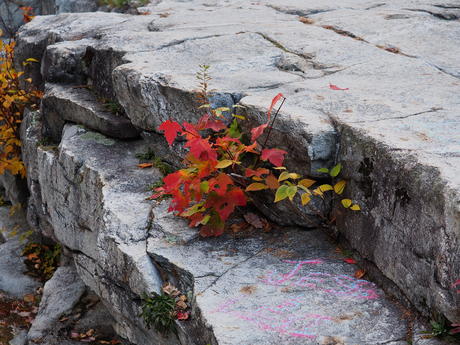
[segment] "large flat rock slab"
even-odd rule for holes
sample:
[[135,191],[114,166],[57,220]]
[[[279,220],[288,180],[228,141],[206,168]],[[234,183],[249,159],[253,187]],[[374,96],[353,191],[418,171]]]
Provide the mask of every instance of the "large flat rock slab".
[[[386,298],[382,290],[367,280],[355,278],[356,265],[346,263],[322,231],[287,230],[270,234],[256,234],[234,238],[227,236],[223,238],[206,240],[193,239],[184,222],[171,220],[165,212],[163,205],[154,209],[155,216],[147,250],[165,273],[183,289],[192,289],[196,297],[196,306],[200,309],[203,320],[213,331],[217,344],[329,344],[332,340],[342,344],[406,344],[407,320],[403,319],[401,310]],[[195,283],[190,286],[186,278],[189,274]]]

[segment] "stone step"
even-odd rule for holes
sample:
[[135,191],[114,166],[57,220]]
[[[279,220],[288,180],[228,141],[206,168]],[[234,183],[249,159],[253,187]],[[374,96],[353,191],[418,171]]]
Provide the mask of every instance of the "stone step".
[[[421,333],[407,335],[412,326],[402,308],[389,299],[381,289],[372,282],[354,276],[359,266],[347,262],[321,230],[307,231],[296,228],[286,228],[267,233],[256,232],[210,239],[199,239],[196,229],[189,229],[185,222],[169,213],[165,202],[156,205],[144,200],[147,195],[146,186],[161,177],[156,169],[137,169],[135,155],[148,147],[142,140],[125,142],[115,140],[75,125],[65,125],[61,144],[57,148],[37,146],[34,136],[24,140],[30,163],[36,167],[28,181],[39,185],[32,188],[29,216],[34,213],[37,226],[52,224],[52,237],[64,245],[72,255],[79,275],[88,286],[98,294],[117,322],[117,333],[135,344],[151,345],[162,344],[273,344],[277,343],[300,344],[385,344],[400,345],[423,338]],[[140,317],[141,297],[144,293],[159,292],[164,281],[172,283],[188,296],[191,307],[191,320],[177,323],[178,335],[166,337],[147,329]],[[36,113],[33,121],[25,120],[32,126],[40,126],[40,116]],[[32,209],[41,204],[41,210]]]
[[45,114],[45,125],[50,136],[55,140],[59,142],[63,128],[66,122],[71,122],[83,125],[111,137],[124,139],[135,138],[139,136],[140,130],[134,127],[130,121],[123,116],[121,107],[117,103],[113,102],[98,100],[97,96],[90,90],[80,86],[65,86],[53,84],[46,84],[45,91],[41,106],[42,113]]

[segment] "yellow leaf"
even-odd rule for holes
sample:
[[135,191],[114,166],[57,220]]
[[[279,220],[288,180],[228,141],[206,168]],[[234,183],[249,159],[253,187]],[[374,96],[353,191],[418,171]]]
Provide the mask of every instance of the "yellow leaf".
[[342,204],[345,208],[349,208],[351,206],[352,202],[352,200],[348,199],[343,199],[341,202]]
[[221,160],[223,161],[219,161],[219,162],[216,166],[216,168],[222,169],[227,167],[233,164],[233,161],[231,160]]
[[246,191],[256,191],[263,190],[269,188],[265,184],[259,183],[256,182],[249,185],[246,189]]
[[317,182],[315,180],[307,179],[303,179],[299,181],[298,184],[299,185],[304,186],[302,187],[308,188],[310,187],[315,183]]
[[328,191],[333,190],[333,187],[331,185],[327,184],[324,184],[318,187],[320,191],[324,193],[324,192]]
[[361,210],[360,206],[356,204],[353,205],[349,208],[354,211],[358,211]]
[[308,204],[311,200],[310,196],[308,194],[304,193],[303,195],[302,193],[301,199],[302,205],[304,205]]
[[256,176],[253,176],[252,179],[256,181],[263,181],[264,179],[260,177]]
[[290,173],[286,171],[284,172],[282,172],[279,177],[278,180],[278,181],[282,182],[281,181],[289,179],[297,179],[301,176],[295,173]]
[[286,167],[275,167],[272,169],[279,170],[286,170]]
[[334,185],[334,189],[335,193],[339,194],[339,195],[343,193],[344,190],[346,185],[346,181],[345,180],[341,180]]

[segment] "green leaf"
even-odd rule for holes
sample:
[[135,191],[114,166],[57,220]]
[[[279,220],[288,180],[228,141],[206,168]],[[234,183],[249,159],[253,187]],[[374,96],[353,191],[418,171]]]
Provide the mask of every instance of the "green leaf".
[[241,137],[241,133],[238,127],[238,123],[236,119],[234,119],[231,124],[228,131],[228,135],[232,138],[239,138]]
[[338,164],[334,166],[331,170],[329,174],[330,174],[331,177],[336,177],[340,172],[342,168],[342,166],[339,162]]
[[287,194],[289,199],[292,201],[296,194],[298,189],[297,186],[293,185],[295,186],[289,186],[287,190]]
[[341,180],[334,185],[334,189],[335,193],[339,194],[339,195],[343,193],[344,190],[346,185],[346,181],[345,180]]
[[211,217],[210,215],[206,215],[200,222],[200,224],[205,225],[207,224]]
[[209,183],[208,181],[204,181],[200,183],[200,191],[203,193],[207,193],[209,190]]
[[201,203],[196,204],[191,207],[185,211],[181,213],[181,216],[185,217],[189,217],[195,214],[196,213],[206,210],[202,207],[204,203],[205,202],[201,202]]
[[329,173],[329,169],[325,168],[320,168],[315,171],[319,172],[324,173]]
[[349,208],[352,204],[352,200],[350,199],[345,199],[341,200],[342,205],[346,208]]
[[275,203],[283,200],[288,197],[288,189],[291,188],[287,185],[281,185],[277,190],[275,194],[275,199],[274,201]]

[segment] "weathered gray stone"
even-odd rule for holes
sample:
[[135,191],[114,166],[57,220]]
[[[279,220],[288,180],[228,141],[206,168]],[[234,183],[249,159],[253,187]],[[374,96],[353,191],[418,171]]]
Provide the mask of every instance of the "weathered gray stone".
[[2,206],[0,209],[0,229],[1,235],[6,241],[0,244],[0,290],[13,297],[20,298],[27,294],[34,293],[36,288],[40,286],[40,282],[24,274],[27,269],[21,256],[22,251],[27,242],[24,234],[31,229],[26,222],[24,213],[20,210],[14,215],[10,215],[8,207]]
[[27,338],[33,342],[38,341],[52,331],[57,321],[64,315],[70,312],[80,299],[85,291],[85,286],[73,266],[63,266],[58,268],[51,279],[45,284],[42,297],[37,315],[28,333]]
[[[159,124],[167,118],[190,122],[200,114],[194,110],[195,74],[199,63],[211,64],[212,85],[226,106],[239,100],[247,108],[248,126],[265,122],[265,113],[272,97],[280,91],[288,98],[273,131],[272,144],[290,152],[289,169],[315,175],[314,170],[342,161],[349,188],[345,195],[359,203],[364,210],[353,214],[337,208],[338,229],[348,242],[377,267],[423,313],[439,312],[453,322],[459,322],[459,297],[451,286],[460,277],[459,214],[458,140],[459,124],[457,34],[456,8],[447,2],[413,1],[406,2],[350,1],[257,1],[161,1],[145,7],[153,14],[135,17],[100,13],[37,18],[19,31],[18,57],[42,58],[43,80],[58,82],[89,82],[99,94],[116,98],[123,105],[132,123],[146,131],[156,131]],[[329,317],[336,311],[355,310],[359,317],[329,325],[327,317],[309,321],[322,323],[309,343],[404,344],[405,327],[391,305],[379,300],[354,304],[337,298],[332,308],[322,292],[335,290],[326,282],[305,282],[304,290],[291,292],[315,302],[310,305],[292,303],[294,318],[280,319],[283,314],[267,315],[270,299],[283,309],[283,292],[257,278],[265,270],[284,270],[284,263],[268,253],[253,254],[265,244],[263,239],[242,240],[241,254],[226,261],[224,240],[199,241],[195,232],[175,223],[172,215],[166,217],[164,206],[155,207],[151,239],[144,233],[151,223],[149,205],[142,202],[141,185],[148,183],[147,172],[137,170],[132,155],[158,142],[156,134],[144,132],[142,141],[123,143],[75,126],[66,126],[59,148],[36,147],[33,132],[25,150],[31,174],[29,185],[37,225],[74,251],[79,274],[103,299],[118,320],[118,331],[138,344],[149,344],[151,333],[134,324],[139,310],[138,295],[146,290],[157,291],[162,281],[145,253],[145,246],[165,275],[184,290],[204,292],[197,298],[191,323],[180,323],[179,341],[183,343],[286,343],[285,325],[304,325],[295,312],[313,314],[313,306]],[[276,250],[291,249],[295,260],[331,252],[308,235],[293,231],[283,239],[274,238]],[[346,265],[328,261],[318,264],[321,273],[341,272],[349,276]],[[258,285],[250,298],[242,298],[237,284]],[[213,312],[223,296],[239,300],[235,305]],[[310,242],[325,251],[302,251]],[[370,311],[374,311],[379,322],[371,328]],[[167,158],[173,161],[181,149],[174,148]],[[311,273],[304,264],[301,272],[311,278]],[[314,294],[312,286],[324,288]],[[334,90],[330,83],[346,90]],[[33,66],[37,79],[39,66]],[[292,235],[296,246],[288,243]]]
[[[274,344],[278,343],[301,344],[326,344],[334,338],[347,344],[374,344],[404,342],[407,323],[401,318],[401,312],[383,297],[383,293],[373,283],[352,277],[356,266],[346,264],[327,242],[324,233],[318,230],[314,231],[290,230],[272,234],[253,234],[249,237],[235,238],[228,236],[216,239],[196,240],[184,222],[167,214],[163,205],[154,209],[154,219],[148,242],[148,251],[164,275],[183,291],[192,292],[196,306],[200,311],[203,324],[193,324],[185,323],[181,326],[187,334],[195,335],[197,327],[212,329],[213,343],[220,344]],[[211,342],[211,333],[207,338],[200,339],[203,343]]]
[[[59,141],[65,122],[69,121],[75,123],[83,125],[89,128],[111,137],[126,139],[138,137],[140,131],[135,128],[128,119],[121,114],[121,108],[119,114],[114,113],[98,99],[91,91],[83,89],[79,87],[69,86],[65,87],[51,84],[47,84],[45,90],[46,94],[42,101],[41,111],[45,116],[44,120],[51,137],[57,141]],[[114,102],[112,107],[119,107]]]

